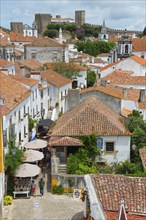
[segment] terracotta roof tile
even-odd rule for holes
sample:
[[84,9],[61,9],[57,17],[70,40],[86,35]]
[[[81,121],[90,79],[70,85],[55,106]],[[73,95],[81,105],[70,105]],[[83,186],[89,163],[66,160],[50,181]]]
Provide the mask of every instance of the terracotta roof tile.
[[50,139],[49,144],[50,145],[54,147],[55,146],[83,146],[82,142],[78,139],[70,137],[62,137],[60,138]]
[[20,103],[28,97],[29,97],[31,91],[24,86],[23,86],[19,83],[13,79],[8,75],[3,74],[5,73],[0,72],[0,97],[4,99],[6,108],[7,109],[5,113],[7,113],[11,111],[14,108]]
[[46,37],[47,38],[35,38],[31,44],[25,45],[28,47],[63,47],[63,45],[54,40],[50,38]]
[[43,64],[36,60],[32,59],[27,59],[23,60],[17,61],[18,63],[27,67],[32,70],[38,70],[42,68],[43,66]]
[[101,68],[100,71],[102,71],[108,69],[108,68],[113,66],[120,62],[122,62],[120,61],[122,60],[118,61],[114,63],[109,64]]
[[146,102],[139,102],[138,104],[138,108],[141,109],[146,109]]
[[146,171],[146,147],[139,149],[140,154],[143,166],[145,171]]
[[146,65],[146,60],[143,59],[143,58],[136,56],[131,56],[130,59],[132,59],[141,65]]
[[[71,68],[83,71],[86,71],[87,69],[87,67],[86,67],[72,63],[63,63],[61,62],[56,64],[62,64],[67,67],[71,67]],[[46,63],[46,66],[51,69],[54,70],[55,70],[54,65],[57,63]]]
[[48,83],[54,85],[58,87],[61,87],[66,85],[72,83],[72,80],[68,79],[64,77],[60,74],[55,71],[49,70],[45,70],[47,71],[42,71],[41,73],[41,77],[47,79]]
[[97,175],[92,175],[92,180],[98,197],[103,206],[104,210],[111,211],[118,211],[121,200],[124,200],[126,212],[129,212],[137,214],[141,214],[146,215],[146,178],[138,177],[130,177],[119,175],[104,174],[101,174]]
[[7,32],[1,29],[0,30],[0,34],[7,35],[9,35]]
[[21,34],[12,32],[10,32],[10,41],[13,42],[26,42],[24,43],[32,42],[37,38],[35,37],[30,36],[26,37]]
[[136,38],[138,39],[133,39],[132,45],[133,49],[132,48],[133,52],[141,52],[139,51],[144,52],[146,51],[146,38]]
[[99,57],[108,57],[109,55],[109,53],[102,53],[97,56]]
[[122,87],[119,87],[107,84],[106,87],[103,86],[91,87],[81,90],[80,89],[80,93],[84,93],[92,91],[97,91],[107,94],[116,98],[128,100],[135,101],[139,100],[140,92],[140,90],[138,89],[128,89],[127,87],[126,91],[126,95],[124,94],[123,89]]
[[40,82],[38,80],[30,78],[27,78],[23,76],[19,75],[9,75],[10,77],[20,83],[28,86],[32,86],[37,84]]
[[72,110],[61,116],[56,123],[56,125],[53,130],[51,135],[49,136],[79,136],[88,135],[94,132],[99,135],[106,135],[104,136],[117,135],[121,136],[124,135],[129,136],[130,134],[122,122],[122,117],[110,108],[104,103],[101,100],[94,96],[90,97],[77,106]]
[[[112,212],[114,211],[110,212],[112,211],[107,211],[105,212],[107,219],[108,220],[117,220],[118,218],[118,212]],[[134,214],[127,214],[127,216],[128,220],[145,220],[146,218],[145,216]]]
[[121,111],[121,115],[125,116],[123,117],[128,117],[128,115],[132,113],[132,110],[127,109],[123,108]]
[[105,77],[104,78],[108,80],[110,84],[131,85],[145,85],[145,78],[146,80],[145,76],[132,76],[132,74],[131,76],[132,72],[123,70],[117,70],[113,71],[113,72],[109,74]]
[[15,63],[2,59],[0,59],[0,67],[6,67],[11,65],[15,65]]

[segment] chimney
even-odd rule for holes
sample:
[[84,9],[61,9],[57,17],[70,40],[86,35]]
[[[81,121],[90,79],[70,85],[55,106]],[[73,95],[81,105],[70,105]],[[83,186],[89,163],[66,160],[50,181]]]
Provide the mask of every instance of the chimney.
[[5,74],[8,75],[9,75],[8,70],[9,69],[4,68],[0,68],[0,71]]
[[127,89],[125,88],[123,88],[123,95],[125,99],[127,96]]
[[78,89],[70,89],[68,90],[67,103],[67,111],[69,111],[80,103],[80,90]]
[[25,76],[25,66],[21,65],[20,68],[20,75]]
[[101,86],[106,87],[107,81],[106,79],[101,79]]
[[41,75],[40,71],[32,71],[31,74],[31,78],[41,81]]
[[94,57],[92,57],[92,63],[94,63]]
[[140,91],[140,102],[144,102],[145,100],[144,101],[145,97],[145,90],[143,89],[141,90]]

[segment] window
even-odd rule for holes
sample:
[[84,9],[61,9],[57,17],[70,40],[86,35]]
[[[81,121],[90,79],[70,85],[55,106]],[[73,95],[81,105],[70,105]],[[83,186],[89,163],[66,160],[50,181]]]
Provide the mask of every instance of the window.
[[21,142],[21,132],[19,132],[19,142]]
[[43,89],[41,92],[41,98],[43,98]]
[[24,137],[26,133],[26,126],[24,126]]
[[24,116],[26,113],[25,104],[24,107]]
[[145,59],[144,58],[144,53],[142,53],[141,56],[141,58]]
[[61,92],[61,102],[63,99],[63,92]]
[[35,112],[33,108],[33,119],[35,116]]
[[36,88],[35,92],[36,100],[37,98],[37,90]]
[[114,152],[114,142],[106,142],[106,152]]
[[31,57],[32,59],[36,59],[36,53],[31,53]]
[[48,89],[48,97],[49,95],[49,87]]
[[20,122],[21,119],[21,114],[19,109],[18,118]]
[[125,45],[125,53],[128,54],[128,45]]

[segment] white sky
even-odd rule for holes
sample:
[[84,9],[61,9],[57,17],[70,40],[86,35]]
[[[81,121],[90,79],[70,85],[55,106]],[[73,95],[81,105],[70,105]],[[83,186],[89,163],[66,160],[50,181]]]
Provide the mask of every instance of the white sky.
[[85,10],[86,18],[86,23],[101,25],[103,23],[103,19],[105,19],[107,27],[114,28],[118,28],[143,31],[143,30],[146,25],[146,0],[86,0],[59,0],[61,1],[53,0],[27,0],[29,1],[23,0],[0,0],[0,25],[7,28],[10,28],[10,22],[22,22],[31,26],[32,22],[34,21],[34,17],[35,13],[46,13],[50,14],[54,17],[57,15],[61,15],[61,17],[68,17],[75,18],[75,10]]

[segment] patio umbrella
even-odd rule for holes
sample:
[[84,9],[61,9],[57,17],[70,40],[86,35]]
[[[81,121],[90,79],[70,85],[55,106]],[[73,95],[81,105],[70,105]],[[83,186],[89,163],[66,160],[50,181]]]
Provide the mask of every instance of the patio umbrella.
[[35,140],[34,140],[28,143],[24,146],[26,149],[38,149],[47,147],[47,141],[38,139],[37,139]]
[[23,162],[34,162],[40,160],[42,160],[44,157],[43,153],[36,150],[28,150],[24,152],[24,157]]
[[37,175],[39,175],[40,171],[40,168],[36,165],[29,164],[27,163],[23,163],[25,164],[21,164],[15,172],[15,176],[18,177],[23,177],[21,178],[29,177],[33,177]]

